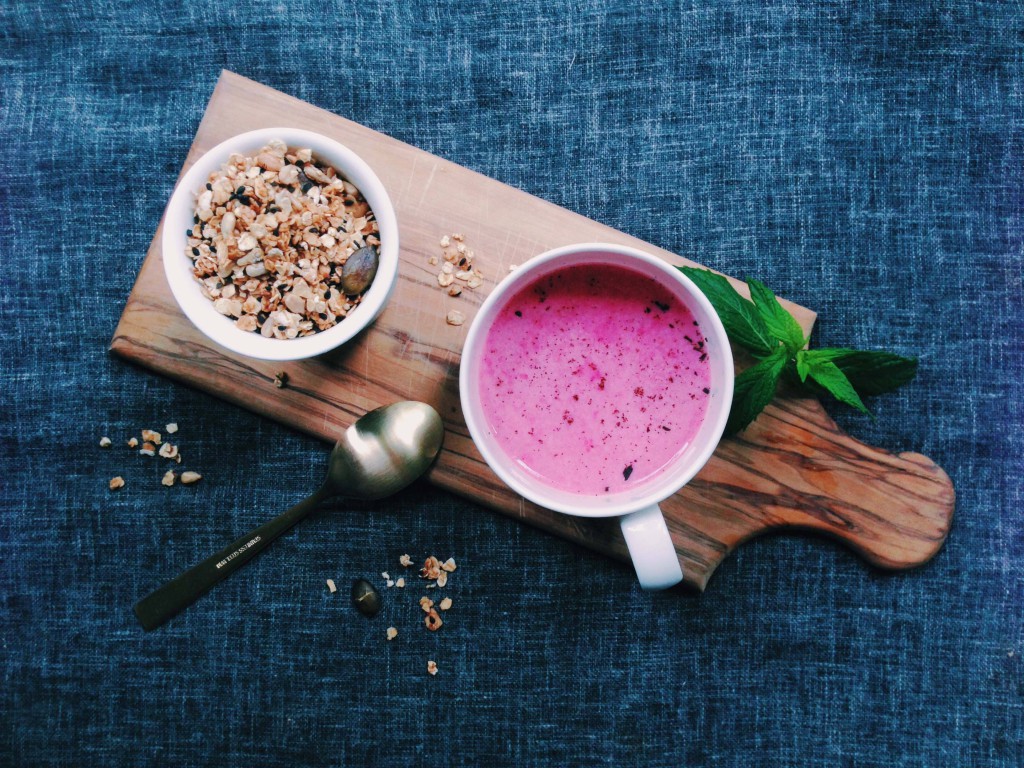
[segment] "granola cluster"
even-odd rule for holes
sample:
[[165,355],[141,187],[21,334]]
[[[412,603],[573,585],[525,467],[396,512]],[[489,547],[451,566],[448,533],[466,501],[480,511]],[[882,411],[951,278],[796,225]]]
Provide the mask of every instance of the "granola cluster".
[[431,255],[427,262],[432,266],[437,266],[440,262],[440,269],[437,275],[438,286],[447,289],[448,296],[457,297],[461,295],[463,288],[475,289],[482,285],[484,276],[482,271],[474,265],[475,255],[474,251],[466,246],[465,237],[461,232],[450,235],[444,235],[440,240],[441,256]]
[[375,273],[379,231],[373,212],[358,189],[329,166],[317,160],[309,148],[290,148],[281,140],[272,140],[251,158],[235,152],[196,194],[194,225],[187,232],[186,254],[194,263],[193,272],[205,296],[212,300],[217,311],[233,320],[238,328],[281,340],[310,335],[333,327],[358,305],[374,274],[364,274],[364,285],[349,277],[343,289],[343,268],[351,255],[370,248]]

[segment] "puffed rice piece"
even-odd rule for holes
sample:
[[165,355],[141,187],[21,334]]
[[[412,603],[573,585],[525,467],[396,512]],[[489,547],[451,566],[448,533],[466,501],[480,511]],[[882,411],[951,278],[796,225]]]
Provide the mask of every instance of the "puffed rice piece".
[[409,567],[413,564],[410,555],[406,554],[402,554],[399,559],[400,564],[404,567]]
[[338,590],[333,579],[327,579],[326,582],[327,587],[330,593],[334,593]]
[[163,476],[161,481],[162,485],[169,487],[174,486],[176,478],[176,473],[172,470],[168,470]]
[[390,641],[397,637],[398,631],[395,627],[388,627],[386,631],[386,640]]
[[182,484],[189,485],[193,484],[202,479],[202,475],[193,471],[187,471],[182,473],[180,479]]
[[112,444],[112,440],[108,437],[104,436],[99,439],[99,446],[103,448],[109,448]]
[[109,482],[109,489],[113,491],[117,490],[125,486],[125,480],[120,476],[114,476]]
[[432,676],[436,676],[438,669],[436,662],[432,660],[428,660],[427,665],[427,669],[428,673]]
[[443,598],[438,606],[441,611],[446,611],[450,609],[453,603],[452,598],[448,597]]
[[169,434],[175,434],[178,430],[178,423],[170,423],[165,426],[165,431]]

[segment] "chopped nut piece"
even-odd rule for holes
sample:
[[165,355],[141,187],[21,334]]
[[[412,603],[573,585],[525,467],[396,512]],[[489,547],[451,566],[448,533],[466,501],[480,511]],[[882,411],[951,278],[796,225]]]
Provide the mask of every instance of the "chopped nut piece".
[[443,622],[437,612],[431,608],[425,618],[425,625],[429,631],[436,631],[443,626]]
[[170,443],[165,443],[160,447],[159,454],[162,457],[170,459],[175,459],[178,455],[178,447]]
[[450,597],[446,597],[442,599],[439,605],[440,610],[445,611],[451,608],[453,602]]
[[398,635],[398,630],[394,627],[388,627],[386,631],[386,637],[388,641],[392,640]]
[[127,441],[128,448],[134,448],[138,446],[139,442],[137,438],[133,437]]
[[125,486],[125,482],[122,476],[116,476],[109,481],[109,489],[113,491],[121,488]]
[[449,286],[448,295],[452,297],[457,297],[461,295],[462,289],[457,285],[453,284],[450,288]]
[[452,310],[447,313],[446,321],[449,325],[456,326],[460,326],[464,324],[465,320],[465,315],[460,311],[456,310]]
[[396,581],[395,579],[394,585],[399,588],[404,588],[405,586],[405,579],[400,577]]
[[168,470],[163,476],[161,481],[162,485],[169,487],[173,486],[177,477],[176,473],[172,470]]
[[109,437],[104,436],[99,439],[99,446],[103,448],[107,448],[111,446],[112,442]]
[[175,434],[178,430],[178,423],[170,423],[165,426],[165,431],[169,434]]
[[327,587],[330,593],[334,593],[338,590],[333,579],[327,579],[326,582]]
[[154,444],[150,442],[144,442],[141,447],[139,451],[141,455],[149,456],[151,457],[156,455],[156,448]]
[[457,566],[454,558],[450,558],[440,565],[441,569],[448,572],[453,572],[456,570]]
[[187,471],[182,473],[180,479],[182,484],[189,485],[198,482],[202,477],[202,475],[193,471]]
[[427,665],[427,670],[430,675],[435,676],[438,671],[438,667],[435,661],[431,660],[428,660]]
[[162,438],[161,433],[147,429],[143,429],[141,432],[141,436],[144,442],[149,442],[155,445],[161,444]]
[[434,605],[433,601],[424,595],[419,602],[421,609],[425,612],[429,612]]
[[407,567],[411,566],[412,562],[411,558],[408,554],[404,554],[400,556],[399,561],[402,566]]
[[443,235],[439,241],[441,247],[445,248],[449,246],[451,242],[451,238],[447,235]]
[[437,587],[442,588],[446,586],[448,576],[447,572],[441,571],[436,580]]

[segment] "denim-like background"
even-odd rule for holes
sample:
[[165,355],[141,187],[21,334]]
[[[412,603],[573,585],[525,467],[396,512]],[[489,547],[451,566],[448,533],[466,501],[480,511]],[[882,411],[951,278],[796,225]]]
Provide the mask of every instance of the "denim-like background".
[[[0,763],[7,765],[783,765],[1018,766],[1024,764],[1022,409],[1022,242],[1024,234],[1024,12],[1020,2],[734,2],[653,4],[594,2],[440,2],[56,3],[7,1],[0,11],[2,158],[0,182],[0,452]],[[873,403],[876,421],[830,409],[854,436],[887,449],[922,451],[949,471],[958,492],[957,515],[946,547],[927,567],[901,574],[880,573],[827,539],[778,537],[750,543],[723,564],[705,593],[642,594],[629,569],[421,484],[384,505],[335,502],[164,629],[144,635],[130,611],[134,601],[158,583],[299,499],[320,480],[326,446],[108,356],[106,348],[221,67],[227,68],[730,274],[757,276],[781,294],[821,312],[815,344],[886,347],[922,358],[916,382]],[[457,557],[448,624],[434,635],[419,627],[418,588],[388,592],[385,615],[367,622],[323,582],[396,571],[403,552]],[[175,420],[186,465],[206,475],[195,489],[160,487],[160,466],[119,447],[130,432]],[[117,495],[105,487],[115,473],[129,481]],[[428,657],[442,667],[435,679],[424,674]],[[382,641],[389,623],[401,631],[396,642]],[[96,446],[104,433],[118,444],[107,452]]]

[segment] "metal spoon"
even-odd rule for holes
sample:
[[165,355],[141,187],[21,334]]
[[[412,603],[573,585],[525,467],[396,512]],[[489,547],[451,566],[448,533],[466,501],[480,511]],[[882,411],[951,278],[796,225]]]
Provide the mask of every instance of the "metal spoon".
[[321,501],[336,495],[367,500],[384,498],[406,487],[425,472],[440,451],[443,438],[443,426],[437,411],[423,402],[403,401],[368,412],[348,428],[332,450],[326,479],[319,490],[273,520],[236,540],[226,548],[183,573],[145,597],[135,605],[134,610],[145,631],[156,628],[193,602],[215,585],[245,565],[275,540],[307,516]]

